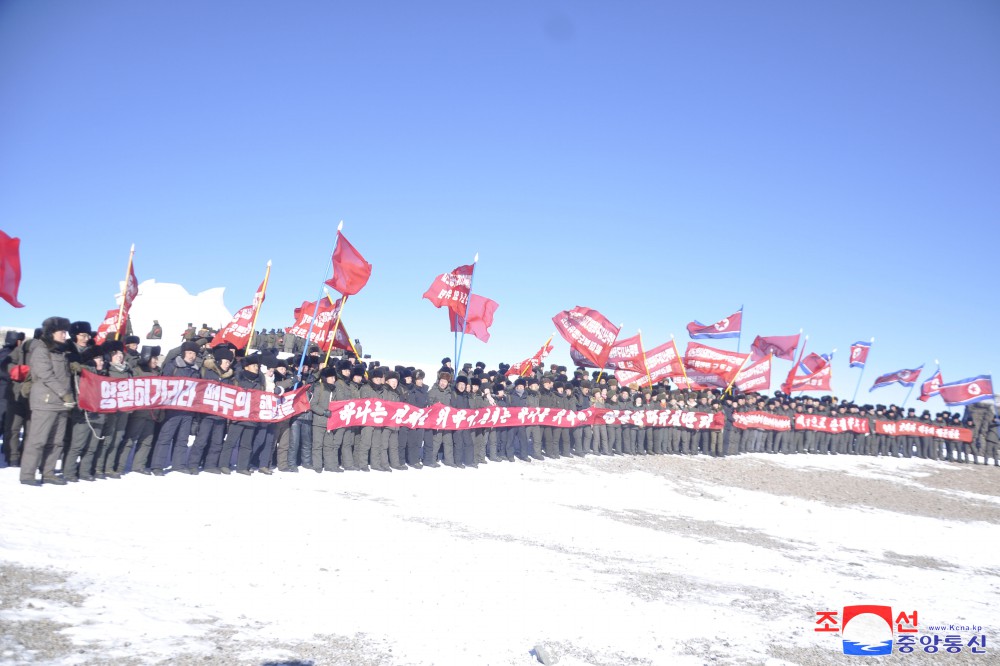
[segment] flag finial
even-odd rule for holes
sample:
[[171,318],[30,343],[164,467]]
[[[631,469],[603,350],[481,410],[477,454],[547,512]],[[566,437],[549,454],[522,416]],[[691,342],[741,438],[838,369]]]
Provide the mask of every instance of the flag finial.
[[479,256],[478,251],[475,255],[474,259],[474,263],[478,263]]
[[135,244],[134,243],[131,245],[130,252],[134,252],[135,248]]
[[875,339],[875,337],[871,337],[870,339],[870,343],[873,343]]
[[273,262],[269,259],[266,266],[271,267],[272,263]]
[[342,219],[338,225],[337,230],[339,232],[343,231],[342,230],[343,226],[343,221]]
[[939,360],[937,359],[935,359],[935,364],[938,365],[939,365]]

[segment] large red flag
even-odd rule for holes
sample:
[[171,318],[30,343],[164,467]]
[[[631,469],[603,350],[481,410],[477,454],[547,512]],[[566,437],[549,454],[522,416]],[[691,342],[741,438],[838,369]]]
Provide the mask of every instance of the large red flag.
[[641,336],[639,334],[623,340],[619,338],[612,347],[607,360],[614,365],[614,369],[623,370],[639,371],[642,367],[643,350],[641,344]]
[[681,376],[683,372],[674,342],[670,341],[648,351],[645,356],[645,361],[640,357],[638,366],[636,370],[619,370],[614,373],[619,384],[626,385],[635,383],[641,386],[654,384],[665,378]]
[[792,378],[791,383],[782,385],[786,393],[808,391],[831,391],[832,370],[832,366],[828,364],[821,367],[814,372],[800,375],[796,375]]
[[432,284],[422,296],[430,301],[438,308],[445,306],[459,316],[464,316],[471,288],[471,279],[475,265],[464,265],[458,267],[451,272],[437,276]]
[[[351,350],[350,339],[347,333],[342,319],[334,336],[332,331],[333,325],[342,306],[344,297],[334,303],[328,298],[323,298],[318,302],[308,301],[304,302],[301,307],[294,310],[295,324],[285,329],[286,333],[299,337],[307,338],[308,342],[317,344],[324,352],[331,346],[345,350]],[[312,331],[309,326],[315,316],[316,320],[312,325]]]
[[756,361],[764,358],[773,353],[774,357],[786,360],[794,360],[794,353],[799,344],[800,334],[788,336],[757,336],[751,346],[751,360]]
[[20,238],[10,238],[5,232],[0,231],[0,296],[14,307],[20,308],[25,306],[17,300],[17,294],[21,277],[19,250]]
[[525,375],[535,368],[541,365],[542,361],[553,349],[553,345],[548,342],[540,348],[538,352],[530,358],[515,364],[507,371],[506,376],[508,377]]
[[265,299],[266,285],[269,278],[265,277],[255,294],[252,305],[246,306],[237,311],[227,325],[217,332],[210,344],[213,347],[228,342],[238,349],[246,348],[253,333],[252,327],[258,310]]
[[372,271],[372,267],[344,236],[338,229],[336,247],[332,257],[333,277],[324,283],[346,296],[357,294],[367,283]]
[[620,329],[594,309],[578,306],[572,310],[559,312],[553,319],[559,333],[573,347],[598,367],[603,367],[608,359]]
[[718,376],[728,384],[732,381],[748,359],[750,355],[715,348],[695,342],[689,342],[684,357],[684,364],[686,369],[693,372],[699,372],[711,374]]
[[101,345],[118,330],[117,324],[120,308],[116,308],[107,311],[105,316],[98,328],[94,337],[94,344]]
[[468,310],[468,324],[463,327],[464,321],[461,316],[449,310],[449,319],[452,332],[462,333],[463,329],[485,343],[489,341],[490,335],[488,328],[492,325],[495,312],[499,304],[490,299],[472,293]]

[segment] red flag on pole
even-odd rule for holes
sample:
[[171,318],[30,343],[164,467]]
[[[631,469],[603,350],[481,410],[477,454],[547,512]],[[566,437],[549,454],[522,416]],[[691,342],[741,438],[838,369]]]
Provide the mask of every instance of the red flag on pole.
[[600,368],[605,366],[620,330],[595,309],[578,306],[572,310],[559,312],[553,319],[559,333],[571,346]]
[[20,238],[10,238],[6,233],[0,231],[0,296],[15,308],[20,308],[25,306],[17,300],[17,296],[21,275],[19,252]]
[[621,385],[639,384],[640,386],[654,384],[665,378],[681,376],[683,373],[674,342],[670,341],[648,351],[645,357],[645,366],[641,357],[635,370],[619,370],[615,372],[615,377]]
[[490,335],[488,328],[492,325],[495,312],[499,304],[488,298],[483,297],[472,293],[468,309],[468,322],[466,327],[462,316],[449,311],[449,317],[451,332],[460,333],[465,330],[485,343],[489,341]]
[[336,246],[332,257],[333,277],[324,283],[346,296],[357,294],[367,283],[372,271],[372,267],[344,236],[338,229]]
[[257,311],[265,299],[265,292],[267,279],[266,277],[255,293],[252,305],[246,306],[237,311],[227,325],[218,331],[210,343],[210,348],[225,343],[230,343],[237,349],[242,349],[247,346],[253,333],[253,324]]
[[438,308],[445,306],[459,316],[464,316],[471,288],[471,278],[475,265],[464,265],[458,267],[451,272],[437,276],[432,284],[422,296],[429,300]]
[[[326,351],[332,344],[335,349],[351,350],[350,339],[347,333],[342,319],[334,336],[332,329],[338,313],[343,304],[344,296],[333,304],[329,298],[324,297],[319,302],[309,301],[303,302],[302,306],[294,310],[295,323],[291,326],[285,328],[286,333],[299,337],[308,338],[307,341],[318,345],[322,351]],[[310,323],[315,315],[316,320],[310,333]]]
[[637,371],[643,368],[643,351],[640,337],[638,334],[630,338],[617,340],[613,346],[609,355],[608,360],[618,370]]
[[794,353],[799,344],[800,334],[788,336],[757,336],[754,340],[751,346],[751,360],[756,361],[764,358],[773,353],[774,357],[786,360],[794,360]]
[[683,360],[686,369],[691,372],[698,372],[712,374],[724,380],[727,386],[732,381],[748,359],[750,355],[715,348],[695,342],[689,342]]
[[530,358],[515,364],[507,371],[506,376],[508,377],[525,375],[533,369],[541,365],[543,359],[555,348],[548,342],[542,346],[538,352]]
[[101,345],[118,330],[117,324],[120,308],[116,308],[107,311],[105,316],[98,328],[94,337],[94,344]]

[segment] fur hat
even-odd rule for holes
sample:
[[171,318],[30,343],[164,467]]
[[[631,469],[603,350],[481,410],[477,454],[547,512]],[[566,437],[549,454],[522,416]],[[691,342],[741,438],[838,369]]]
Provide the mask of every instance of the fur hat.
[[479,361],[478,361],[474,364],[476,368],[485,370],[486,366],[485,362]]
[[200,346],[196,342],[190,341],[186,341],[181,346],[181,353],[189,352],[189,351],[197,353],[200,349]]
[[333,366],[337,373],[341,373],[345,370],[350,371],[353,365],[351,361],[347,359],[341,359],[336,362],[337,363]]
[[493,386],[492,390],[494,394],[498,394],[505,391],[506,387],[501,383],[497,383]]
[[522,377],[520,377],[515,380],[514,385],[515,387],[520,386],[522,387],[526,386],[526,380]]
[[352,379],[356,377],[360,377],[363,378],[365,374],[364,366],[360,365],[356,365],[352,367],[351,374]]
[[443,379],[449,381],[452,379],[452,375],[450,371],[446,371],[442,370],[437,373],[437,380],[442,380]]
[[411,379],[411,381],[413,377],[413,373],[410,369],[403,367],[398,373],[399,377],[401,381],[405,381],[407,379]]
[[161,352],[161,348],[158,346],[145,346],[140,350],[139,359],[139,363],[142,365],[148,365],[152,359],[159,356]]
[[135,344],[141,344],[141,339],[137,336],[133,335],[129,335],[124,338],[124,345]]
[[369,373],[369,379],[385,379],[385,369],[381,367],[374,367]]
[[5,342],[3,346],[14,347],[18,341],[24,339],[24,333],[19,332],[15,331],[7,331],[5,337]]
[[212,355],[217,363],[227,359],[231,362],[235,360],[235,355],[232,350],[226,345],[220,345],[212,349]]
[[337,374],[337,369],[333,366],[328,366],[323,368],[320,372],[320,376],[321,380],[328,378],[336,378]]
[[244,368],[250,365],[260,365],[262,360],[262,355],[256,352],[250,355],[249,355],[244,358],[242,364]]
[[448,357],[446,357],[441,360],[442,367],[451,362],[451,359]]
[[394,379],[398,381],[400,379],[400,375],[397,371],[393,370],[385,373],[385,377],[386,381],[392,380]]
[[421,380],[425,378],[426,374],[424,370],[420,369],[416,369],[413,373],[414,380]]
[[102,353],[108,356],[112,355],[116,352],[124,353],[124,345],[121,341],[115,340],[106,340],[101,346]]
[[69,329],[70,338],[75,338],[77,334],[82,333],[92,334],[91,323],[84,321],[77,321],[70,324]]
[[482,385],[482,379],[479,377],[473,377],[470,381],[470,386],[474,386],[481,387]]
[[456,385],[460,384],[464,384],[468,385],[469,381],[467,377],[463,375],[459,375],[456,379],[455,383]]

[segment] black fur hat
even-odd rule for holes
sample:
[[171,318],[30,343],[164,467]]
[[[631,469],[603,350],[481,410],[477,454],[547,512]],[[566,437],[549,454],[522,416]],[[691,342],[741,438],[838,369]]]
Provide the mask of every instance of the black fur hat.
[[506,389],[503,383],[498,383],[493,386],[492,391],[495,395],[505,391]]
[[70,331],[71,325],[68,319],[61,317],[50,317],[43,321],[41,338],[51,340],[54,333],[60,331]]
[[141,344],[141,339],[137,336],[133,335],[129,335],[124,338],[124,345],[135,344]]
[[353,365],[351,361],[347,359],[342,359],[337,361],[334,367],[339,374],[346,370],[350,371]]
[[394,370],[385,373],[385,377],[386,381],[394,379],[398,381],[400,378],[400,374]]
[[352,367],[351,374],[352,379],[356,377],[359,377],[363,378],[365,374],[365,370],[364,366],[360,365],[356,365]]
[[181,353],[192,351],[196,353],[200,350],[200,346],[195,342],[191,341],[186,341],[181,346]]
[[520,377],[515,380],[514,385],[515,387],[519,386],[523,387],[526,386],[526,382],[524,378]]
[[482,386],[482,379],[479,377],[473,377],[470,381],[470,386]]
[[455,383],[456,385],[462,383],[468,385],[469,383],[468,377],[467,377],[463,375],[459,375],[456,379]]
[[92,335],[93,333],[90,323],[85,321],[77,321],[70,324],[69,329],[70,338],[75,338],[78,333],[86,333]]
[[385,369],[381,367],[374,367],[369,374],[370,379],[385,379]]
[[102,353],[109,356],[116,352],[120,352],[124,353],[124,345],[121,341],[115,340],[106,340],[101,346]]
[[148,365],[152,359],[159,356],[161,352],[161,348],[158,346],[145,346],[140,350],[139,361],[140,365]]
[[424,379],[426,375],[425,371],[421,369],[417,369],[413,371],[413,376],[415,381]]
[[216,362],[220,362],[227,359],[231,362],[233,362],[235,358],[234,352],[226,345],[220,345],[212,349],[213,356]]
[[337,375],[337,369],[333,366],[328,366],[323,368],[320,372],[320,378],[323,379],[334,377],[334,379]]

